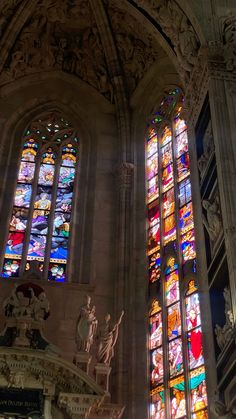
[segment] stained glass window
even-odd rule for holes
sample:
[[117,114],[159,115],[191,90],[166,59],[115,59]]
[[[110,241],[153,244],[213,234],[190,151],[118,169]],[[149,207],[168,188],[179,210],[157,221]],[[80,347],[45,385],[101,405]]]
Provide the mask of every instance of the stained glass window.
[[[146,142],[146,169],[147,191],[146,197],[147,211],[147,234],[148,240],[147,247],[149,288],[151,301],[151,309],[149,313],[149,328],[150,402],[149,415],[151,419],[202,418],[208,418],[206,383],[202,338],[202,329],[198,288],[195,281],[197,277],[196,266],[196,254],[194,226],[188,145],[188,137],[186,123],[181,117],[183,97],[180,89],[176,88],[163,99],[149,126]],[[195,277],[189,281],[189,271]],[[184,294],[184,286],[187,280],[188,287]]]
[[78,170],[78,156],[79,146],[74,127],[59,114],[53,112],[43,115],[37,120],[32,122],[24,134],[20,161],[15,192],[9,225],[9,231],[5,251],[5,256],[2,271],[2,277],[17,277],[30,268],[30,261],[35,260],[40,262],[40,268],[44,277],[52,281],[61,282],[66,281],[66,267],[69,255],[70,220],[73,208],[73,192],[74,184]]

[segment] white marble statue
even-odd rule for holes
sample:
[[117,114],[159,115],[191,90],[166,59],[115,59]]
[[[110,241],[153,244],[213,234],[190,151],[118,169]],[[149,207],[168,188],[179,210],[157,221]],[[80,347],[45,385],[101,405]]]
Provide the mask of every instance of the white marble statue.
[[219,197],[217,196],[216,195],[212,203],[208,200],[203,200],[202,204],[204,209],[206,210],[206,217],[203,213],[203,223],[209,235],[210,240],[213,242],[217,240],[219,236],[222,229],[222,224],[221,219],[220,208]]
[[220,349],[223,350],[232,337],[234,333],[235,328],[234,327],[234,319],[233,315],[231,298],[230,291],[228,287],[225,287],[223,292],[225,303],[225,316],[226,320],[225,325],[221,328],[217,323],[215,328],[215,332],[217,343]]
[[41,292],[38,297],[36,297],[32,288],[29,288],[31,295],[29,308],[31,313],[32,318],[36,320],[45,320],[48,318],[50,310],[49,302],[46,296],[45,292]]
[[76,334],[77,351],[90,352],[90,349],[93,342],[93,338],[96,332],[97,328],[97,320],[95,314],[95,307],[90,305],[91,301],[91,296],[86,295],[85,300],[85,304],[81,307],[77,323]]
[[108,312],[106,315],[103,323],[100,325],[98,334],[98,338],[99,342],[98,344],[97,359],[99,363],[103,363],[109,365],[111,360],[114,355],[114,347],[118,338],[119,326],[121,324],[122,318],[124,314],[123,310],[116,324],[112,326],[110,322],[111,318],[110,314]]

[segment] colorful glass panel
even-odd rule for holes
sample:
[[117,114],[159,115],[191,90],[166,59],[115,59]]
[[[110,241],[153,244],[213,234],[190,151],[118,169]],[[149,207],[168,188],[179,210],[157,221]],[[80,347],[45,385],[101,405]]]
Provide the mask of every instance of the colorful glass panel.
[[56,264],[50,263],[49,268],[49,274],[48,279],[55,282],[65,282],[66,266],[65,264]]
[[159,196],[158,179],[158,177],[156,176],[154,177],[148,181],[148,187],[147,198],[148,202],[150,202],[155,199]]
[[164,392],[164,386],[162,385],[160,385],[151,391],[151,395],[150,414],[150,419],[165,419],[165,411]]
[[185,204],[190,201],[192,197],[191,190],[191,186],[190,179],[188,178],[179,183],[179,206],[181,207]]
[[176,262],[174,257],[169,257],[167,261],[167,263],[165,271],[166,275],[170,274],[173,271],[177,269],[178,269],[178,264]]
[[32,185],[26,184],[18,184],[16,188],[14,200],[14,205],[18,207],[22,207],[29,208],[32,191]]
[[169,364],[170,376],[171,378],[178,375],[183,372],[183,357],[182,344],[182,340],[183,339],[179,338],[169,342]]
[[162,170],[162,184],[163,192],[167,191],[167,190],[173,186],[174,175],[173,174],[173,163],[166,167],[166,168]]
[[170,142],[171,142],[172,137],[171,132],[171,130],[167,127],[165,127],[161,136],[160,140],[161,146],[163,146]]
[[33,139],[29,139],[28,141],[24,143],[23,148],[22,154],[22,158],[21,160],[32,162],[35,162],[35,158],[38,150],[38,145]]
[[13,277],[17,277],[19,273],[20,262],[19,260],[9,259],[5,259],[4,262],[3,267],[2,276],[6,278]]
[[34,211],[33,212],[32,221],[31,232],[34,234],[47,234],[48,232],[48,222],[49,212],[47,211],[40,210],[36,210]]
[[148,214],[149,226],[152,227],[157,224],[160,223],[160,214],[159,207],[159,203],[157,200],[148,205]]
[[198,367],[204,363],[203,353],[202,340],[202,331],[201,327],[198,327],[193,330],[189,331],[187,336],[188,338],[188,350],[189,368],[192,369]]
[[189,295],[193,293],[198,290],[197,285],[196,285],[194,280],[190,280],[188,284],[188,288],[186,294],[187,295]]
[[[78,138],[74,136],[74,130],[66,120],[51,112],[40,119],[32,122],[26,133],[27,138],[23,145],[22,153],[14,199],[14,205],[9,226],[9,232],[7,241],[5,258],[2,270],[2,277],[18,276],[20,265],[20,259],[24,256],[24,263],[23,270],[30,269],[30,261],[35,259],[44,262],[46,252],[51,242],[51,260],[49,265],[48,278],[53,281],[64,282],[68,252],[69,227],[71,215],[74,179],[77,154],[77,148]],[[40,265],[45,277],[49,261]],[[58,183],[55,182],[55,173],[58,173]],[[38,151],[42,159],[36,159]],[[68,138],[68,143],[61,143]],[[31,137],[38,138],[37,142]],[[50,146],[47,145],[50,140]]]
[[35,167],[35,163],[33,163],[26,161],[22,161],[20,164],[19,172],[18,177],[18,182],[21,183],[32,183],[32,182],[34,178]]
[[176,157],[180,157],[182,154],[187,152],[188,150],[188,140],[187,131],[185,131],[178,135],[178,137],[176,139]]
[[50,260],[51,262],[60,263],[66,263],[68,255],[68,239],[61,237],[52,237],[51,251],[50,256]]
[[187,153],[185,153],[177,159],[177,178],[178,182],[182,180],[187,177],[190,173],[189,166],[189,154]]
[[171,340],[181,335],[181,318],[180,307],[180,303],[177,303],[169,307],[168,308],[168,317],[167,321],[168,325],[168,339]]
[[41,185],[48,185],[52,186],[53,184],[55,168],[53,165],[49,164],[41,164],[39,174],[39,179],[38,184]]
[[172,142],[170,142],[161,148],[161,158],[162,166],[163,168],[167,166],[171,163],[172,163],[173,159],[172,154]]
[[46,240],[47,240],[45,235],[41,235],[31,234],[30,236],[30,240],[28,250],[27,260],[36,260],[43,261],[44,259],[45,254]]
[[147,160],[147,179],[149,180],[156,175],[157,175],[158,171],[158,157],[157,153],[148,159]]
[[167,192],[163,194],[163,217],[165,218],[171,214],[175,211],[175,201],[174,192],[174,188],[171,189],[167,191]]
[[40,186],[39,186],[37,190],[37,194],[35,199],[34,208],[37,209],[46,210],[50,210],[51,208],[51,196],[52,198],[51,192],[51,188]]
[[13,257],[17,259],[21,259],[23,249],[23,245],[25,236],[25,233],[19,232],[15,231],[17,232],[10,232],[8,236],[7,243],[5,251],[5,257],[8,258],[9,258]]
[[69,188],[62,188],[57,190],[57,194],[55,210],[61,212],[71,212],[72,206],[73,189],[71,187]]
[[199,296],[198,293],[195,293],[186,298],[186,322],[187,330],[189,330],[196,327],[201,325],[200,310]]
[[158,223],[148,230],[148,253],[149,255],[154,252],[160,248],[160,223]]
[[13,207],[12,216],[10,222],[9,230],[13,232],[15,231],[19,232],[23,232],[26,230],[28,215],[28,209],[16,207]]
[[165,245],[170,241],[175,239],[176,237],[176,230],[175,215],[173,214],[165,219],[164,220],[164,243]]
[[[199,299],[197,289],[193,279],[189,282],[187,291],[185,296],[179,282],[181,277],[189,274],[190,270],[196,274],[196,258],[193,213],[191,190],[188,145],[188,139],[186,123],[181,117],[183,97],[179,89],[173,89],[163,100],[152,122],[156,125],[150,132],[146,145],[147,155],[146,166],[147,170],[148,252],[150,295],[157,290],[162,296],[163,313],[156,300],[158,310],[153,308],[149,316],[150,327],[149,343],[150,355],[150,383],[151,389],[150,418],[155,419],[163,419],[166,414],[164,407],[164,390],[162,398],[161,392],[164,388],[162,383],[163,377],[163,353],[167,354],[167,361],[169,365],[169,381],[168,386],[165,390],[171,419],[202,418],[207,418],[206,405],[199,406],[198,410],[190,410],[185,401],[185,393],[190,395],[189,387],[185,382],[186,372],[184,368],[185,364],[191,373],[204,365]],[[162,127],[163,121],[168,121],[169,126],[173,125],[173,144],[171,130],[166,126]],[[162,277],[164,278],[164,285],[161,280],[155,287],[151,284]],[[182,316],[185,323],[185,332],[182,337]],[[167,340],[162,337],[162,329],[167,332]],[[165,268],[165,262],[160,260],[162,253],[167,259]],[[177,249],[176,237],[180,238],[180,245]],[[155,135],[154,142],[150,144],[150,138]],[[157,187],[161,176],[160,191]],[[179,303],[184,298],[185,306]],[[176,187],[178,192],[178,202],[176,198]],[[158,134],[156,135],[156,126],[158,126]],[[185,354],[187,360],[182,361]],[[160,159],[158,168],[158,156]]]
[[170,390],[171,412],[171,419],[176,419],[184,417],[186,414],[185,388],[184,379],[184,378],[185,377],[181,376],[170,380]]
[[192,419],[208,419],[209,416],[208,415],[207,410],[203,410],[199,411],[197,413],[193,413],[191,416]]
[[166,301],[166,305],[169,305],[179,300],[179,282],[178,271],[176,270],[167,275],[166,274],[165,293]]
[[59,180],[58,187],[61,188],[69,187],[73,185],[74,181],[75,174],[75,170],[74,168],[61,166],[59,174]]
[[196,256],[195,244],[195,240],[194,231],[192,230],[188,232],[188,233],[181,237],[181,245],[183,257],[184,262],[195,258]]
[[194,225],[193,218],[193,211],[192,204],[191,202],[189,203],[180,209],[179,213],[180,221],[179,220],[180,233],[183,234],[192,229]]
[[151,352],[151,389],[155,388],[159,383],[160,385],[163,381],[164,368],[163,367],[163,351],[162,347],[156,349]]
[[56,156],[51,147],[50,146],[44,154],[43,152],[42,159],[42,163],[53,165],[55,164],[55,162]]
[[205,374],[205,370],[204,366],[203,366],[191,371],[190,370],[189,386],[191,393],[191,410],[192,412],[196,412],[207,407],[207,396],[206,387]]
[[156,348],[162,345],[162,335],[163,331],[162,320],[162,315],[161,311],[150,317],[149,321],[150,323],[150,348],[151,350]]
[[156,252],[149,256],[149,279],[151,283],[155,282],[156,281],[160,278],[161,268],[161,262],[160,253],[158,252]]
[[53,224],[53,236],[57,236],[69,238],[70,220],[70,214],[66,213],[57,213],[59,212],[55,213]]
[[186,124],[184,120],[178,117],[176,118],[175,119],[175,131],[177,137],[180,133],[181,133],[187,129]]
[[62,164],[63,166],[74,167],[76,163],[76,149],[71,145],[73,144],[68,143],[67,145],[62,148]]
[[148,158],[153,155],[153,154],[157,152],[157,135],[154,135],[147,143],[146,152],[147,150],[147,156]]

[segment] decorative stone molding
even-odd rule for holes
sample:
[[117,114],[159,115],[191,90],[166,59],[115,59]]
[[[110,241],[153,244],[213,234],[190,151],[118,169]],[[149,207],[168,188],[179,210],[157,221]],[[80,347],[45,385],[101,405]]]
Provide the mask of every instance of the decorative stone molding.
[[77,352],[74,357],[73,363],[78,367],[84,371],[88,374],[89,374],[89,368],[92,358],[92,356],[87,352]]
[[221,401],[217,399],[211,403],[210,408],[211,412],[215,414],[215,417],[222,419],[232,419],[236,418],[236,409],[228,409],[225,404]]
[[223,47],[224,61],[225,59],[226,69],[229,71],[235,72],[236,74],[236,16],[232,14],[231,14],[226,17],[222,19],[222,29]]
[[125,409],[125,407],[124,406],[107,403],[104,403],[98,407],[92,408],[90,413],[88,419],[120,419],[122,416]]
[[49,349],[58,353],[58,349],[53,345],[50,344],[43,336],[43,324],[50,314],[49,302],[43,289],[34,283],[29,282],[14,288],[10,296],[4,301],[3,306],[6,318],[5,326],[4,330],[0,336],[0,346],[9,346],[28,347],[40,349]]
[[[72,6],[69,1],[58,0],[55,4],[48,0],[44,1],[39,1],[33,14],[21,30],[18,36],[13,48],[9,53],[9,58],[0,77],[0,84],[5,84],[29,74],[38,73],[42,71],[61,70],[64,72],[72,74],[86,82],[99,91],[112,102],[113,100],[113,87],[109,77],[103,49],[93,13],[88,2],[78,2]],[[72,22],[74,22],[73,32],[71,30]]]
[[27,387],[33,387],[42,388],[45,395],[53,396],[57,387],[62,391],[79,394],[96,395],[101,399],[104,394],[102,388],[97,385],[94,380],[81,370],[77,368],[72,364],[55,355],[49,353],[25,348],[20,350],[17,348],[0,348],[0,386],[8,385],[10,387],[15,387],[20,388],[24,387],[27,381]]
[[64,409],[71,419],[84,419],[88,417],[90,411],[93,406],[97,406],[101,400],[102,399],[98,396],[94,395],[81,395],[69,393],[60,393],[58,397],[58,405],[59,407]]
[[99,363],[95,365],[95,367],[96,381],[98,385],[102,387],[106,392],[107,394],[109,391],[109,378],[111,371],[111,367],[108,365],[103,363]]
[[183,81],[187,84],[190,78],[190,74],[195,66],[198,55],[200,44],[199,39],[194,28],[186,15],[179,6],[176,1],[172,0],[159,1],[149,0],[135,0],[135,2],[139,7],[144,9],[151,16],[152,16],[161,27],[163,31],[171,41],[174,46],[174,48],[181,71],[181,76],[183,77]]

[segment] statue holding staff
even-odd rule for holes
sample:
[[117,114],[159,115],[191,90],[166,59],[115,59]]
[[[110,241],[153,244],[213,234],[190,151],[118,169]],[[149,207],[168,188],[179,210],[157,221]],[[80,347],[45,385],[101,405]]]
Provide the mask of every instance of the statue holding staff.
[[101,325],[99,329],[98,336],[99,343],[98,344],[97,359],[99,363],[103,363],[109,365],[111,360],[114,355],[114,349],[118,336],[119,328],[119,324],[120,326],[124,313],[124,311],[122,311],[120,316],[117,322],[113,327],[110,322],[111,321],[111,317],[109,313],[106,314],[104,321]]

